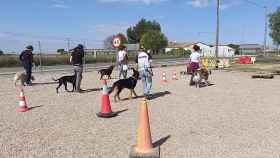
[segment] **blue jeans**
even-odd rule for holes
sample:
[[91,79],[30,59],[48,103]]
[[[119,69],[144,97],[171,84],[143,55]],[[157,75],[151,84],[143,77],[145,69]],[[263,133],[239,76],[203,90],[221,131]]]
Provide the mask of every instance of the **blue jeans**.
[[76,91],[80,91],[81,90],[80,87],[82,78],[83,66],[74,66],[74,72],[76,77],[75,88],[76,86]]
[[149,71],[145,70],[141,70],[140,72],[139,70],[140,76],[140,77],[143,83],[144,95],[148,95],[150,92],[152,85],[152,76]]

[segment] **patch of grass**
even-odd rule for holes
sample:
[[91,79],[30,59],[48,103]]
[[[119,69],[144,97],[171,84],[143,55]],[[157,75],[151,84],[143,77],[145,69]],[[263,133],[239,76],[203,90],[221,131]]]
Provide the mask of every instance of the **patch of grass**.
[[[56,54],[52,55],[42,55],[41,60],[42,66],[61,65],[66,65],[70,64],[69,60],[70,56],[67,54],[62,55]],[[96,57],[95,57],[92,55],[87,54],[85,59],[87,64],[91,64],[101,62],[113,62],[113,64],[116,60],[116,56],[113,54],[99,55]],[[21,66],[21,63],[19,59],[18,55],[4,55],[0,56],[0,67],[14,67]],[[160,54],[158,55],[153,55],[153,59],[171,59],[183,57],[180,55],[164,54]],[[34,61],[35,65],[40,65],[40,56],[36,54],[34,56]],[[134,61],[136,56],[136,54],[129,54],[129,59],[130,61]]]

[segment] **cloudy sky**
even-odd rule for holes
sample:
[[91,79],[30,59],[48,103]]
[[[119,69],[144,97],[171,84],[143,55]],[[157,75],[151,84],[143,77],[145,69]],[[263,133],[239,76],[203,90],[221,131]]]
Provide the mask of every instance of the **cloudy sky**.
[[[88,48],[101,48],[103,45],[103,40],[108,36],[120,32],[125,32],[128,27],[136,24],[142,18],[158,21],[161,25],[163,31],[170,41],[186,42],[191,41],[202,41],[208,43],[214,43],[215,39],[215,0],[1,0],[0,19],[0,49],[7,51],[13,51],[18,52],[28,44],[33,44],[38,51],[38,41],[41,41],[42,49],[47,52],[55,50],[59,48],[67,48],[67,38],[70,38],[70,46],[73,47],[78,43],[85,43]],[[236,43],[258,43],[262,44],[264,33],[264,10],[261,6],[266,4],[269,12],[273,12],[280,4],[280,0],[248,0],[221,0],[221,44]],[[271,39],[268,44],[272,44]]]

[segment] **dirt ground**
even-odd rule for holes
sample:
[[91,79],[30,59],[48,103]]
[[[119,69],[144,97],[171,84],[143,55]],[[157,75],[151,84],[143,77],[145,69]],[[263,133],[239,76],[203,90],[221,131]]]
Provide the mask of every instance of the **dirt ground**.
[[[156,97],[149,101],[149,110],[152,138],[155,146],[159,146],[161,158],[280,158],[280,152],[280,95],[279,86],[280,77],[276,76],[272,79],[251,79],[252,73],[248,72],[213,70],[210,80],[214,85],[208,87],[198,88],[188,86],[189,76],[178,74],[186,67],[176,67],[156,68],[153,80],[152,94]],[[58,85],[52,83],[51,77],[58,77],[64,75],[60,72],[52,73],[34,74],[36,79],[34,86],[24,88],[28,107],[34,108],[26,113],[17,113],[18,103],[18,93],[13,86],[12,77],[0,76],[0,154],[0,158],[121,158],[127,158],[131,146],[136,143],[136,132],[138,120],[138,109],[141,98],[130,100],[123,100],[114,104],[112,96],[110,98],[113,111],[120,111],[119,116],[109,119],[103,119],[96,116],[100,109],[101,85],[96,71],[85,73],[81,88],[86,89],[86,93],[66,93],[62,87],[57,95],[54,88]],[[163,70],[167,73],[168,83],[164,84],[160,82]],[[142,95],[142,84],[140,80],[135,91],[138,95]],[[170,80],[173,71],[177,72],[179,80],[175,81]],[[128,90],[124,90],[121,94],[121,98],[127,98]],[[110,87],[114,80],[107,82]]]

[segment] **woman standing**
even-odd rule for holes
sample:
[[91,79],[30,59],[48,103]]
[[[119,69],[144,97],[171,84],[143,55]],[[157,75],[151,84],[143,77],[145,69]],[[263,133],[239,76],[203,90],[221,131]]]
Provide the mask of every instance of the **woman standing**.
[[193,79],[194,77],[194,72],[196,72],[199,68],[200,55],[199,50],[200,52],[200,47],[196,45],[193,46],[194,52],[192,52],[190,56],[190,60],[191,74],[192,74],[191,76],[190,85],[194,85]]

